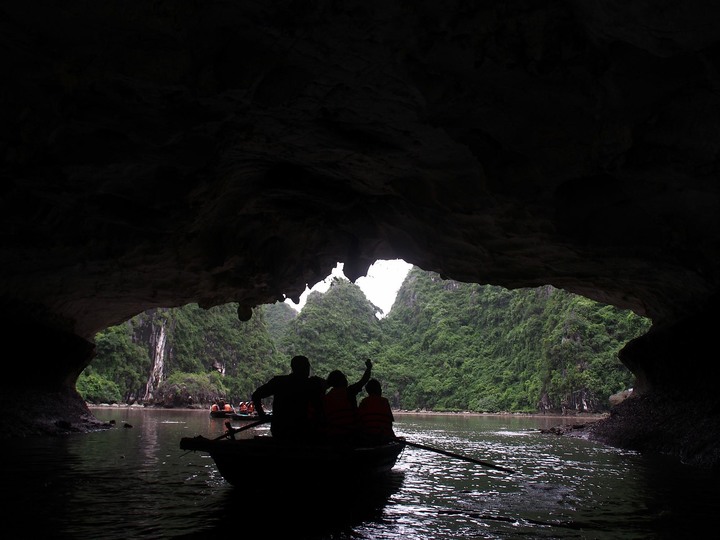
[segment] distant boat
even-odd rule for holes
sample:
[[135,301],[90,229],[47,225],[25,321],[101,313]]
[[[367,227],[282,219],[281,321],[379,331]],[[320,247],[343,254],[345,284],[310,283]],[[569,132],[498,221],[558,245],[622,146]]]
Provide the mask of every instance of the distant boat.
[[279,441],[270,436],[256,436],[252,438],[234,440],[229,438],[209,439],[202,436],[181,438],[180,445],[181,450],[207,452],[214,461],[219,472],[227,482],[235,486],[246,487],[271,482],[276,486],[280,483],[290,486],[309,485],[327,479],[340,479],[344,482],[356,480],[366,484],[374,478],[389,472],[394,466],[405,445],[404,440],[396,440],[378,445],[342,446],[312,442],[295,442]]
[[232,420],[239,421],[252,421],[257,420],[260,418],[258,414],[253,412],[254,413],[242,413],[236,412],[231,415]]
[[231,409],[232,410],[226,411],[228,410],[212,410],[211,408],[210,412],[210,416],[214,418],[225,418],[230,419],[235,413],[235,411]]
[[[256,420],[260,420],[260,416],[257,412],[248,413],[244,413],[236,412],[232,414],[231,418],[237,422],[252,422]],[[272,411],[268,411],[270,412],[265,413],[265,419],[270,420],[272,417]]]

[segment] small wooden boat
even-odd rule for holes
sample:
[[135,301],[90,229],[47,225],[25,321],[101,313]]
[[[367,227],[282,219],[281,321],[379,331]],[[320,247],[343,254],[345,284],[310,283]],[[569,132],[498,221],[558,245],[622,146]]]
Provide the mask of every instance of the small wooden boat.
[[256,421],[261,417],[256,413],[240,413],[236,412],[231,415],[232,420],[237,421]]
[[234,414],[235,414],[234,411],[216,410],[210,410],[210,416],[213,418],[224,418],[231,419]]
[[373,446],[343,446],[315,443],[279,441],[270,436],[258,436],[238,440],[226,438],[212,440],[201,436],[181,438],[180,448],[184,450],[207,452],[214,461],[219,472],[228,483],[238,486],[285,482],[296,485],[300,482],[316,483],[335,478],[345,481],[356,479],[365,483],[373,477],[388,473],[394,466],[405,445],[405,441],[397,440]]

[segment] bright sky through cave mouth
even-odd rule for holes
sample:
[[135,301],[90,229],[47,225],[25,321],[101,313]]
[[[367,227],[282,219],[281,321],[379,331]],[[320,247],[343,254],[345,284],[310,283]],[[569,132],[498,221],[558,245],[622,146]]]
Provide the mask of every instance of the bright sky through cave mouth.
[[[383,318],[390,310],[395,300],[397,293],[412,265],[400,259],[393,260],[379,260],[371,265],[366,276],[360,277],[355,283],[363,292],[370,302],[382,309],[383,313],[377,316]],[[311,288],[306,287],[300,298],[299,304],[295,304],[292,300],[286,298],[285,302],[299,312],[305,304],[308,294],[313,291],[323,292],[327,291],[334,276],[346,278],[343,272],[344,263],[338,263],[329,276]]]

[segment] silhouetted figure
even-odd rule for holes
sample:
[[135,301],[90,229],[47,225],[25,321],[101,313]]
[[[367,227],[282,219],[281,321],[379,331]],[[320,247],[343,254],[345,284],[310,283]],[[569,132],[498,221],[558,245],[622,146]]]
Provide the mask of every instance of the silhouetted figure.
[[308,413],[309,429],[311,436],[317,439],[321,439],[325,437],[326,433],[326,421],[323,401],[327,388],[327,382],[323,377],[317,376],[313,376],[308,379],[310,387],[310,397],[308,405]]
[[327,376],[327,384],[330,389],[324,397],[323,402],[326,421],[326,433],[330,441],[353,444],[357,441],[359,434],[359,426],[357,416],[357,396],[371,377],[372,363],[369,359],[365,361],[366,369],[359,382],[349,385],[346,377],[342,371],[334,370]]
[[391,440],[396,438],[393,428],[394,417],[388,400],[382,396],[382,389],[378,380],[373,378],[368,381],[365,388],[368,395],[362,399],[358,407],[358,416],[361,432],[365,441],[372,444],[377,444]]
[[262,404],[262,399],[273,396],[273,403],[271,425],[271,434],[278,439],[291,439],[306,438],[308,434],[308,412],[311,390],[309,381],[310,365],[307,357],[300,355],[291,358],[291,373],[287,375],[275,376],[266,383],[255,390],[251,397],[256,411],[261,419],[267,417]]

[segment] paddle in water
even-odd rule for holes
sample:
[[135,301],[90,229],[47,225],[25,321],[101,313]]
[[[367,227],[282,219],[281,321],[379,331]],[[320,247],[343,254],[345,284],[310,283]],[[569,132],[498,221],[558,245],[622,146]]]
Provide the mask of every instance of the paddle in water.
[[239,432],[256,427],[267,422],[271,421],[271,415],[266,415],[265,417],[259,420],[238,428],[234,428],[229,421],[225,421],[226,430],[224,434],[217,437],[213,440],[218,440],[224,438],[230,438],[234,439],[234,435]]
[[516,471],[470,457],[429,446],[418,443],[408,441],[400,437],[398,440],[404,441],[406,445],[421,449],[438,453],[444,455],[495,469],[501,471],[511,473],[515,473]]

